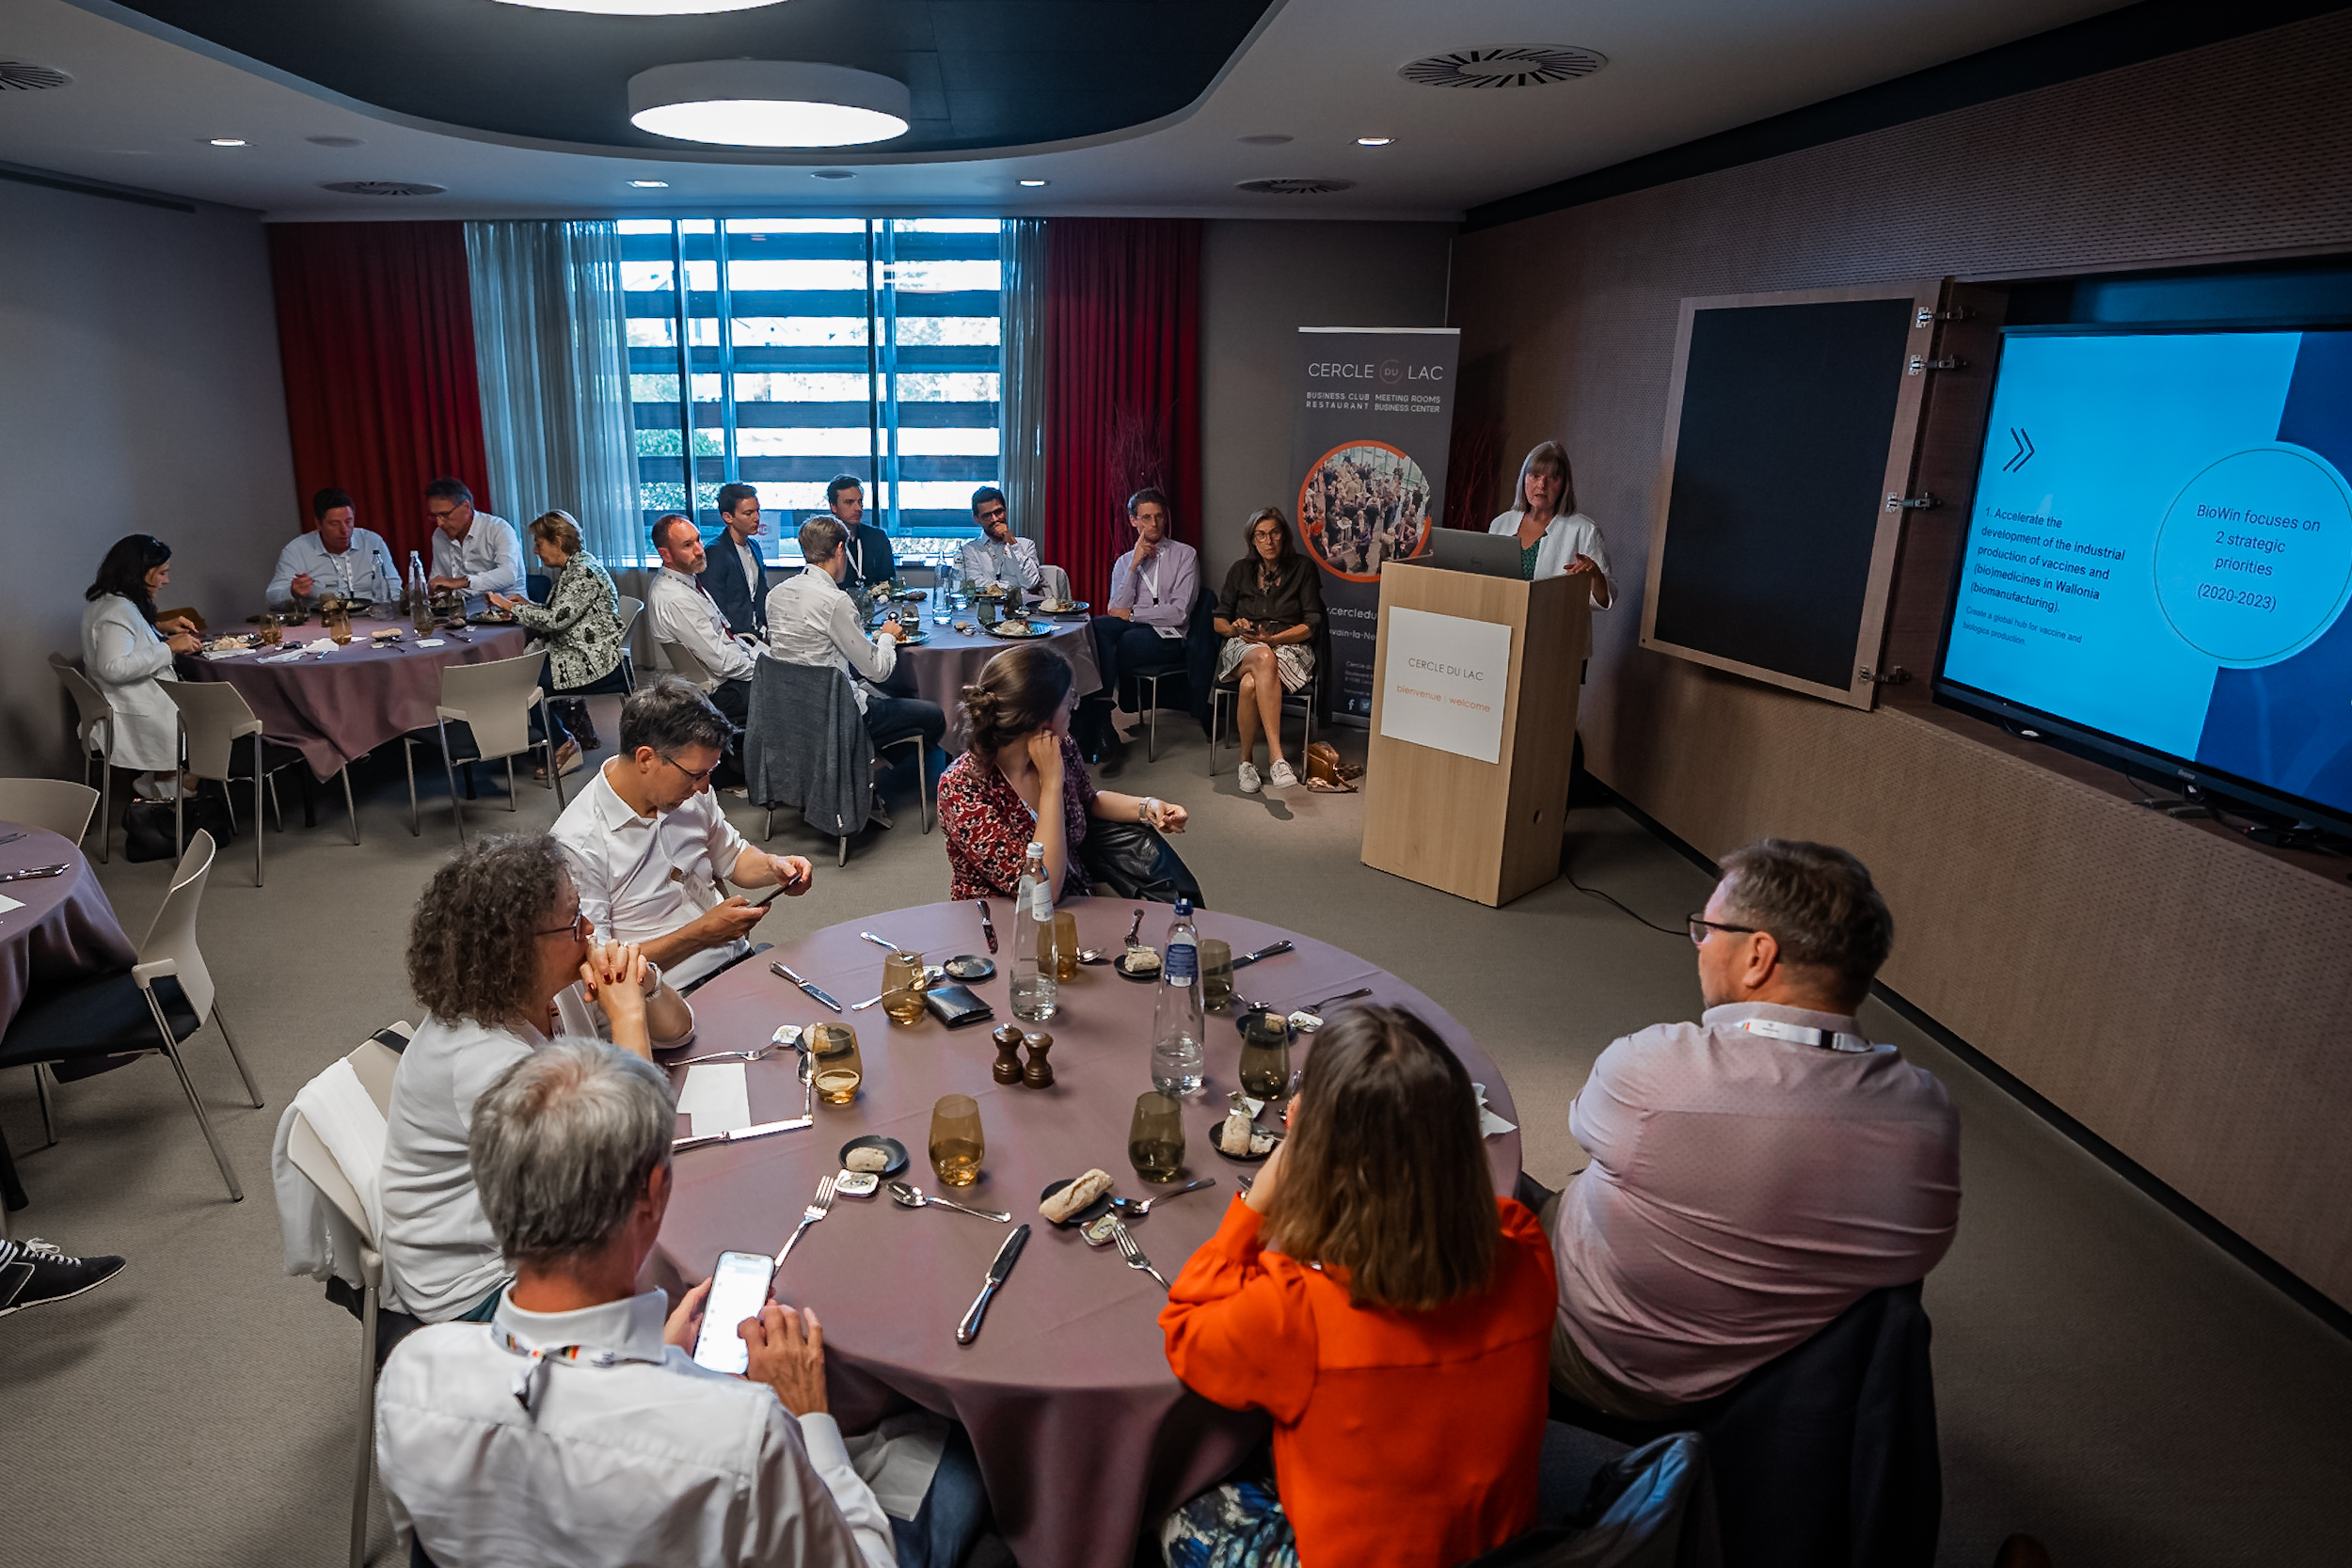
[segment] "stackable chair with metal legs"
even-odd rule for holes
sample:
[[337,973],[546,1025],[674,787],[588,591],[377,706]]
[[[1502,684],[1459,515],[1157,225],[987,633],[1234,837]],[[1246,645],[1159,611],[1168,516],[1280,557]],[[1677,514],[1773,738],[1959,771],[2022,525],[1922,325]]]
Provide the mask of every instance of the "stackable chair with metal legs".
[[0,779],[0,820],[25,823],[50,831],[77,843],[85,835],[101,798],[101,792],[83,784],[42,778]]
[[102,863],[110,859],[111,814],[111,752],[115,730],[113,707],[101,689],[73,660],[53,652],[47,659],[77,708],[76,735],[84,769],[83,776],[86,782],[90,763],[95,760],[100,773],[98,823]]
[[[219,782],[229,799],[231,823],[235,823],[234,792],[227,787],[234,780],[236,741],[251,739],[256,887],[262,886],[262,805],[266,797],[270,814],[283,832],[275,785],[276,775],[289,768],[307,765],[298,749],[264,739],[262,722],[237,689],[223,682],[174,681],[163,688],[178,708],[185,771],[199,780]],[[346,768],[342,771],[355,846],[358,841],[357,818]],[[184,847],[184,806],[175,795],[175,841]]]
[[[1307,749],[1312,745],[1312,725],[1324,667],[1319,660],[1306,686],[1295,692],[1284,691],[1280,707],[1284,716],[1292,711],[1291,703],[1299,703],[1303,711],[1304,734],[1299,752],[1300,765],[1303,768]],[[1213,689],[1208,774],[1213,778],[1219,770],[1217,756],[1221,744],[1221,726],[1228,705],[1235,709],[1234,726],[1238,734],[1238,689],[1219,684]]]
[[[546,656],[539,652],[485,663],[445,665],[441,672],[441,696],[433,731],[413,731],[402,737],[411,804],[412,837],[421,833],[412,752],[417,745],[437,745],[443,757],[454,820],[462,847],[466,841],[463,807],[454,768],[456,761],[505,761],[510,810],[516,810],[513,757],[536,748],[544,748],[548,782],[558,794],[559,809],[566,800],[556,756],[563,736],[550,714],[539,678]],[[534,704],[540,708],[542,738],[530,737],[530,712]]]

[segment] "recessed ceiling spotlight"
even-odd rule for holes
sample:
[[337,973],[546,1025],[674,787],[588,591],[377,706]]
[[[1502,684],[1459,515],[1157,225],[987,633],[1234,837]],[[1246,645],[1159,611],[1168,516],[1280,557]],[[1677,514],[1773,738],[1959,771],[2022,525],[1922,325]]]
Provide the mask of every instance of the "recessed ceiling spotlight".
[[669,182],[659,180],[631,180],[627,182],[633,188],[645,189],[668,188]]
[[1050,182],[1043,179],[1021,179],[1018,182],[1023,188],[1038,188],[1045,186]]
[[1393,138],[1387,136],[1360,136],[1355,139],[1358,145],[1368,148],[1384,147],[1392,144]]
[[866,144],[899,136],[908,130],[912,98],[906,86],[891,77],[833,65],[788,61],[717,60],[656,67],[631,77],[628,86],[630,119],[639,129],[665,137],[732,146],[818,148]]
[[361,138],[344,135],[318,135],[304,138],[313,145],[331,148],[350,148],[364,145]]
[[247,141],[242,138],[223,137],[216,137],[209,139],[209,145],[219,148],[242,148],[248,145]]
[[620,16],[677,16],[720,13],[757,8],[781,3],[781,0],[501,0],[502,3],[538,9]]
[[810,174],[812,178],[828,181],[842,181],[856,178],[853,170],[834,168],[815,170]]
[[1294,139],[1291,135],[1280,134],[1258,134],[1241,136],[1238,140],[1247,145],[1259,146],[1278,146],[1287,144]]

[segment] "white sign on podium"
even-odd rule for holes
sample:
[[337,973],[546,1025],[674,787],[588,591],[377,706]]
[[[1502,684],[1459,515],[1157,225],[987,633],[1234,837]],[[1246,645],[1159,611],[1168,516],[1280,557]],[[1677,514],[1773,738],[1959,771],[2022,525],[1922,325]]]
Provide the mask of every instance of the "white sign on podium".
[[1510,626],[1399,607],[1389,610],[1380,724],[1382,736],[1490,763],[1499,762],[1511,653]]

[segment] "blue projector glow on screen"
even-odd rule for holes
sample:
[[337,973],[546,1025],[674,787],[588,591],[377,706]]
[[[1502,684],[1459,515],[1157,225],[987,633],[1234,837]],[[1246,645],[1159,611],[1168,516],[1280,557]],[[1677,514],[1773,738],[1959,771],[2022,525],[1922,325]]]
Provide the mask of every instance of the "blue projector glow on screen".
[[1941,681],[2229,779],[2342,821],[2352,814],[2352,331],[2132,332],[2018,330],[2006,336],[1946,640]]

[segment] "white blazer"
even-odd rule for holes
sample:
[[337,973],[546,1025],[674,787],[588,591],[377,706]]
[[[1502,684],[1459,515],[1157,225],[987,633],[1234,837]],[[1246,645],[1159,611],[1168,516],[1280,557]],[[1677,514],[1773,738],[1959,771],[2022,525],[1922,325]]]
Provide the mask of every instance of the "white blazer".
[[111,704],[115,714],[112,765],[135,770],[178,773],[178,708],[158,683],[176,680],[172,652],[164,639],[126,597],[106,594],[87,605],[82,628],[82,650],[86,672]]
[[[1553,518],[1539,544],[1534,577],[1539,579],[1564,573],[1579,554],[1592,558],[1607,583],[1612,605],[1619,595],[1598,525],[1590,517],[1579,513]],[[1524,513],[1515,510],[1500,515],[1490,522],[1489,534],[1511,534],[1517,532]]]

